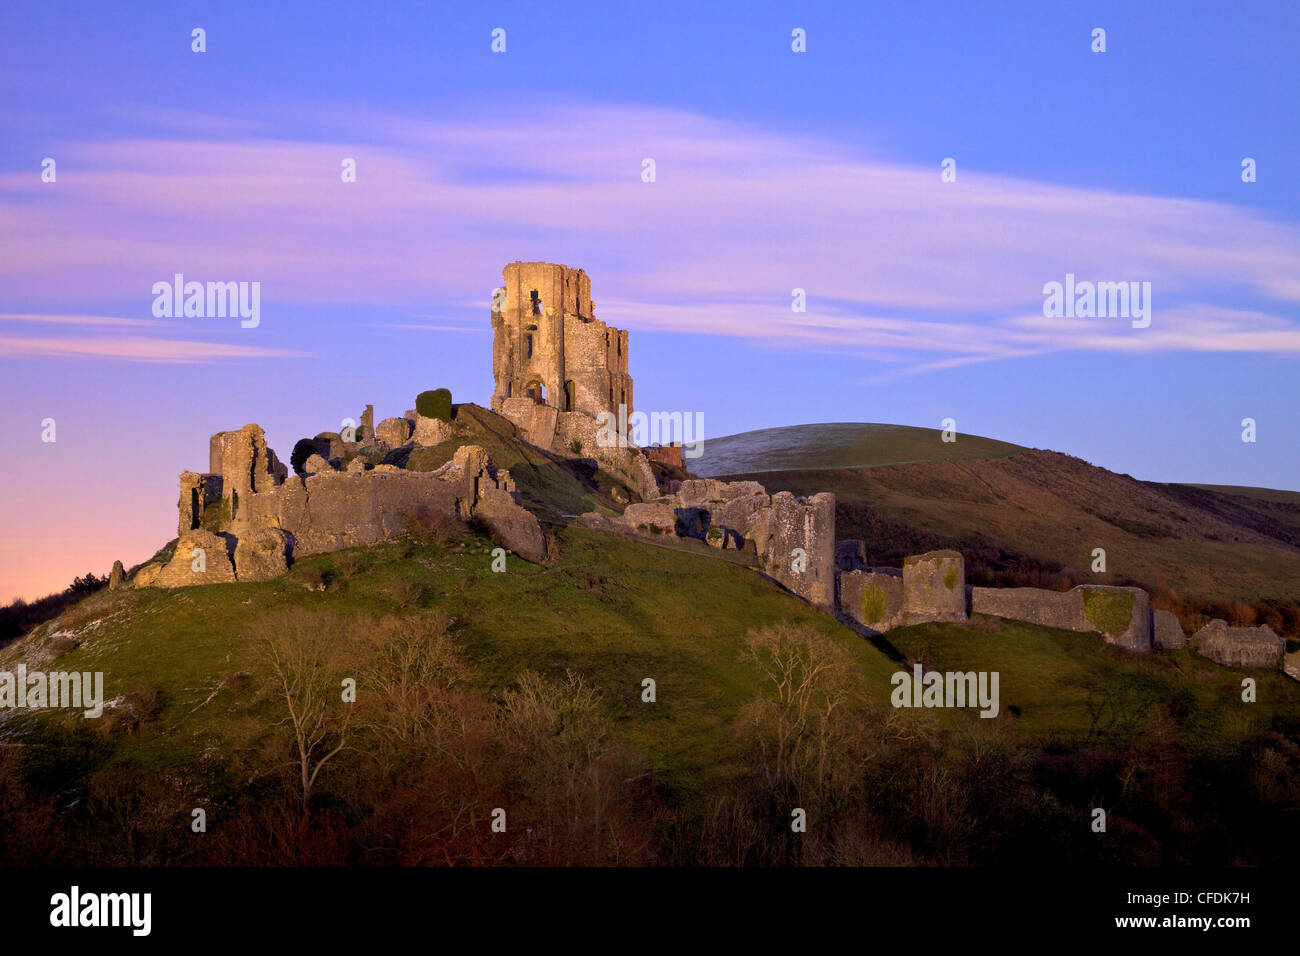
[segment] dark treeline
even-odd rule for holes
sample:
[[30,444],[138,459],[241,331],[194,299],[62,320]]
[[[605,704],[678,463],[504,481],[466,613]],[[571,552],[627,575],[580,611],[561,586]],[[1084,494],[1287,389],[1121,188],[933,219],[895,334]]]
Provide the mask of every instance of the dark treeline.
[[29,602],[19,598],[0,608],[0,647],[26,634],[39,625],[58,616],[64,610],[85,597],[100,590],[108,584],[108,577],[88,573],[75,579],[65,590]]

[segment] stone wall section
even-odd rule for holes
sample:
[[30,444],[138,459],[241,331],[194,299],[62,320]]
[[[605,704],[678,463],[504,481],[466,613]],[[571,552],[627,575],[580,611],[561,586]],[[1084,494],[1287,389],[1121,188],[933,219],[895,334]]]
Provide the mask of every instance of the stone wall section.
[[[769,496],[759,482],[724,482],[714,479],[684,481],[678,492],[643,503],[629,505],[613,524],[646,535],[670,534],[680,538],[697,538],[719,549],[753,549],[763,573],[814,605],[830,609],[835,605],[835,495],[825,492],[803,500],[785,491]],[[582,516],[591,526],[601,526],[600,516],[594,513]],[[638,454],[635,459],[649,467],[645,457]]]
[[1226,667],[1261,669],[1282,669],[1285,657],[1285,640],[1266,625],[1254,627],[1231,627],[1223,619],[1214,619],[1191,636],[1189,645],[1197,653]]

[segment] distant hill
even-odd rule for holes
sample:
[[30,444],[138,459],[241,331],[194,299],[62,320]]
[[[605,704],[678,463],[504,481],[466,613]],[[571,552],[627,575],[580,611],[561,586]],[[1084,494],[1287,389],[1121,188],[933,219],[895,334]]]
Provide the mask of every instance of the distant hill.
[[[1300,493],[1144,482],[1056,452],[1020,450],[993,458],[834,468],[817,463],[793,471],[791,454],[775,454],[772,467],[727,473],[719,476],[760,480],[770,492],[785,490],[801,495],[832,490],[837,496],[837,537],[864,539],[870,561],[899,566],[904,556],[933,548],[954,547],[966,554],[970,584],[1064,586],[1082,582],[1114,583],[1139,582],[1170,603],[1286,600],[1293,606],[1300,597]],[[809,460],[821,463],[857,453],[823,446]],[[1092,573],[1093,549],[1106,549],[1107,573]],[[1267,618],[1274,628],[1296,635],[1300,623]],[[1199,613],[1190,606],[1173,606],[1191,627]],[[1215,614],[1231,614],[1231,608],[1220,606]]]
[[687,462],[690,471],[704,478],[730,474],[828,468],[855,468],[921,462],[1003,458],[1023,453],[1030,449],[1006,442],[964,434],[956,442],[943,442],[941,430],[899,425],[863,423],[822,423],[755,430],[705,441],[702,457]]
[[1273,503],[1300,507],[1300,492],[1247,486],[1200,484],[1184,484],[1185,487],[1195,488],[1209,491],[1224,495],[1250,498]]

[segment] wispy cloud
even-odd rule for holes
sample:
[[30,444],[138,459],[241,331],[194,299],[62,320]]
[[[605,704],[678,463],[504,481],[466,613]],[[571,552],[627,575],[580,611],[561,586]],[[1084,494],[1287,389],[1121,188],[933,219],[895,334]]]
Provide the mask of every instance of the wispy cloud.
[[385,327],[396,329],[405,330],[429,331],[484,334],[491,330],[484,327],[458,326],[426,325],[420,324],[390,324]]
[[265,358],[309,358],[310,354],[294,351],[224,343],[166,339],[141,336],[103,337],[44,337],[0,336],[0,357],[44,357],[55,356],[110,359],[177,364],[205,364],[223,360]]
[[159,320],[79,314],[19,313],[0,313],[0,321],[30,324],[49,324],[91,326],[141,327],[160,327],[167,324]]
[[[919,370],[1067,349],[1130,352],[1178,350],[1300,352],[1300,227],[1221,203],[1073,188],[962,169],[957,183],[941,183],[937,168],[919,168],[799,135],[779,134],[672,110],[644,108],[547,107],[514,116],[497,112],[491,124],[336,111],[324,128],[341,131],[333,142],[269,139],[266,125],[197,116],[188,140],[163,137],[77,144],[78,169],[47,185],[31,174],[0,176],[0,272],[14,299],[37,302],[51,287],[84,301],[137,297],[146,309],[151,283],[179,271],[194,279],[262,280],[264,301],[406,307],[419,303],[488,303],[504,262],[515,258],[560,260],[589,270],[599,317],[625,327],[738,337],[788,348],[854,350]],[[1123,320],[1043,319],[1042,286],[1068,272],[1082,279],[1152,282],[1154,306],[1151,328],[1134,330]],[[343,157],[356,158],[358,181],[345,185],[338,174]],[[789,308],[794,288],[807,292],[807,313]],[[641,182],[641,162],[656,161],[657,182]],[[451,317],[435,331],[467,332],[472,326]]]

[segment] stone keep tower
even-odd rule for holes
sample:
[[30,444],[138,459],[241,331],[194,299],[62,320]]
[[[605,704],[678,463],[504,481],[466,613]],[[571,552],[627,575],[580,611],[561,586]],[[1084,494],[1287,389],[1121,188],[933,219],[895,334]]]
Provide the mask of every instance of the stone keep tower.
[[631,415],[633,404],[632,380],[628,373],[628,332],[609,327],[595,318],[590,293],[590,279],[583,270],[545,262],[512,262],[503,269],[504,289],[498,289],[492,304],[494,390],[490,407],[500,413],[507,400],[525,398],[563,412],[578,412],[594,418],[604,410],[617,415],[621,403]]

